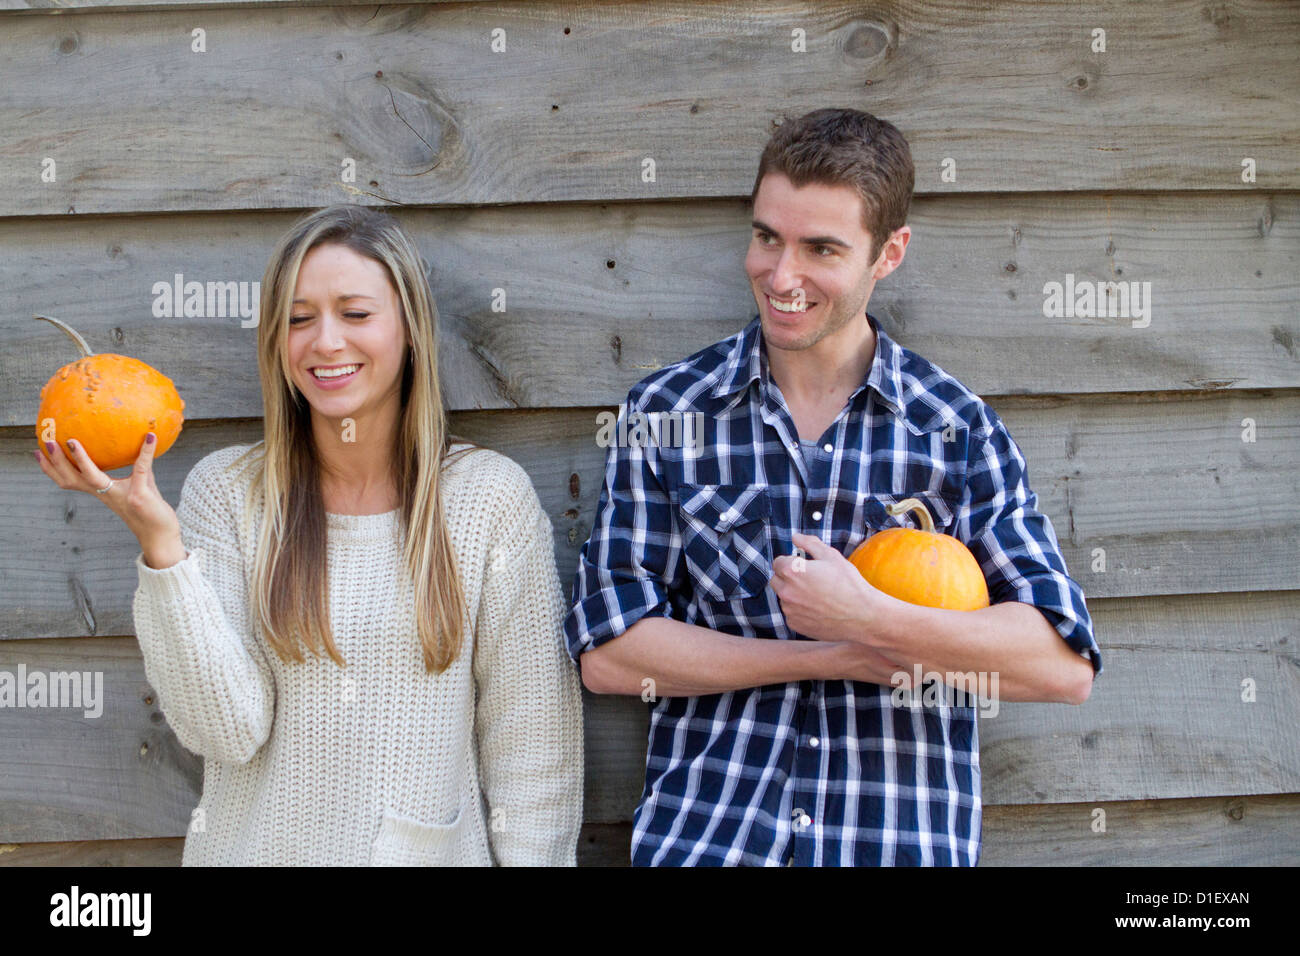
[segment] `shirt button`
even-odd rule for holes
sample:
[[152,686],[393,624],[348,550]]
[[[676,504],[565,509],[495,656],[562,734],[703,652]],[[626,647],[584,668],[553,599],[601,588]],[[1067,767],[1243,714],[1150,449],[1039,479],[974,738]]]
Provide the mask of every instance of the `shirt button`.
[[833,445],[828,443],[823,446],[823,450],[828,453],[834,452]]
[[806,827],[810,826],[812,821],[808,815],[805,814],[801,816],[800,821],[801,826]]
[[812,514],[812,519],[815,521],[820,521],[822,518],[822,511],[814,511]]
[[814,748],[819,747],[819,737],[814,736],[809,739],[809,745]]

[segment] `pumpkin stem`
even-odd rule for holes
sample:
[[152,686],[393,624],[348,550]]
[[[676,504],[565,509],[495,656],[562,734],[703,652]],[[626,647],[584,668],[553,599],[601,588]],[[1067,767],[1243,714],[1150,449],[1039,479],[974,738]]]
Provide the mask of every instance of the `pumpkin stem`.
[[52,323],[64,332],[78,345],[82,352],[82,358],[87,358],[94,354],[85,340],[78,332],[60,320],[48,316],[40,315],[34,315],[33,319],[43,320]]
[[922,531],[933,533],[935,528],[931,515],[922,501],[914,496],[887,506],[886,510],[892,516],[897,516],[908,511],[916,511]]

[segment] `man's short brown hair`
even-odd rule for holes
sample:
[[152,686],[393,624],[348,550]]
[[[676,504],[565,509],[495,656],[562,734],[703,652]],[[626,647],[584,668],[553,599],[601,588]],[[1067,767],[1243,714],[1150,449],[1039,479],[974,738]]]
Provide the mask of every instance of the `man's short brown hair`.
[[849,109],[826,108],[810,112],[796,119],[785,119],[764,147],[750,202],[756,198],[763,177],[769,173],[781,173],[798,189],[811,184],[852,187],[862,199],[864,210],[863,224],[872,237],[870,261],[874,263],[888,237],[906,222],[914,185],[914,168],[907,140],[895,126],[868,113]]

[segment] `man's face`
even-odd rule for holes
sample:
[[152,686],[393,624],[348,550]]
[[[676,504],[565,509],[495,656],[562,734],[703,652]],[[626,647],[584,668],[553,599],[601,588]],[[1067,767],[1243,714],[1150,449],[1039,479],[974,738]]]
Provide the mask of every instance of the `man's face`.
[[811,184],[797,189],[784,174],[771,173],[764,176],[754,201],[753,236],[744,264],[760,314],[763,334],[768,347],[794,351],[807,349],[824,340],[839,337],[846,341],[858,331],[848,326],[857,319],[866,324],[865,311],[876,280],[891,271],[896,262],[884,269],[885,249],[874,262],[870,261],[871,235],[863,226],[863,202],[852,187]]

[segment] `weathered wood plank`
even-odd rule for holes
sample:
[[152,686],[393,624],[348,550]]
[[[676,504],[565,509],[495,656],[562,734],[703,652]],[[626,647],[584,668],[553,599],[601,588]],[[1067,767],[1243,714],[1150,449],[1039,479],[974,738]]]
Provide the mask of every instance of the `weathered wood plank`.
[[[1039,497],[1039,507],[1052,521],[1068,568],[1090,598],[1202,592],[1300,589],[1300,520],[1293,503],[1300,499],[1300,398],[1292,393],[1242,394],[1177,398],[1003,399],[994,403],[1028,460],[1030,485]],[[133,632],[130,604],[135,585],[136,543],[117,518],[85,494],[60,492],[31,460],[36,441],[26,430],[0,430],[0,639]],[[515,459],[528,471],[554,526],[558,570],[566,589],[571,585],[579,550],[589,536],[604,475],[605,450],[596,445],[597,408],[562,411],[466,412],[452,416],[457,432]],[[155,467],[160,490],[176,504],[184,477],[197,460],[214,449],[261,438],[260,421],[191,424]],[[1242,420],[1254,419],[1256,442],[1242,442]]]
[[[1294,866],[1300,863],[1300,794],[1105,803],[1098,806],[1106,812],[1106,831],[1093,831],[1095,806],[1085,804],[985,807],[980,866]],[[0,866],[180,866],[184,838],[148,839],[0,845]],[[629,866],[632,825],[628,823],[583,824],[578,847],[578,866]]]
[[[993,403],[1025,455],[1040,508],[1053,522],[1068,567],[1088,595],[1097,598],[1202,592],[1300,589],[1300,517],[1293,505],[1300,497],[1300,398],[1290,392],[1182,396],[1134,396],[1040,399],[1008,396]],[[605,451],[595,446],[595,410],[567,412],[460,413],[453,418],[461,434],[515,457],[528,470],[556,526],[558,567],[567,586],[570,582],[578,550],[589,535],[604,472]],[[1243,420],[1252,419],[1254,441],[1243,442]],[[579,476],[579,498],[569,495],[573,474]]]
[[[0,845],[0,867],[180,867],[184,846],[184,837],[12,844]],[[579,866],[629,866],[631,824],[584,824],[579,837],[577,860]]]
[[1153,599],[1093,601],[1091,608],[1107,671],[1098,679],[1088,703],[1078,708],[1026,703],[1005,705],[997,717],[981,721],[980,734],[985,793],[990,804],[1007,804],[1180,797],[1300,791],[1300,694],[1296,693],[1297,642],[1300,638],[1300,591],[1165,596]]
[[[0,867],[64,866],[87,867],[180,867],[185,843],[183,837],[153,838],[10,844],[0,845]],[[582,825],[576,856],[579,866],[629,866],[631,824],[591,824]]]
[[165,838],[148,838],[12,844],[0,845],[0,867],[67,866],[92,867],[180,867],[185,838],[169,837]]
[[[0,670],[16,677],[37,672],[100,675],[92,680],[95,696],[79,699],[84,708],[6,707],[0,726],[0,844],[183,836],[201,792],[203,760],[182,747],[157,707],[156,696],[145,676],[142,654],[134,637],[104,637],[91,640],[61,639],[0,642]],[[627,733],[611,734],[598,706],[585,709],[587,760],[627,778],[641,774],[644,742],[640,753],[609,749],[607,741],[622,746]],[[586,817],[600,822],[609,816],[600,784],[588,788]]]
[[[1152,4],[1034,4],[781,2],[741,6],[704,3],[466,4],[216,9],[188,10],[86,12],[74,18],[10,16],[0,47],[9,80],[0,101],[0,127],[10,132],[0,152],[0,215],[309,207],[346,197],[422,205],[749,195],[756,159],[776,117],[834,104],[864,107],[893,120],[910,138],[921,192],[1243,189],[1241,161],[1256,160],[1260,185],[1276,190],[1300,186],[1296,59],[1300,13],[1291,5],[1242,0],[1229,16],[1211,15],[1199,0]],[[1107,52],[1091,52],[1092,29],[1103,22],[1111,34]],[[191,29],[206,30],[207,53],[192,53]],[[355,183],[340,181],[344,158],[356,160]],[[56,160],[57,181],[40,179],[46,157]],[[493,53],[491,30],[505,30],[506,50]],[[945,159],[956,162],[956,181],[940,180]],[[653,183],[642,177],[646,157],[656,161]],[[807,52],[795,52],[794,28],[802,31]]]
[[[917,201],[911,221],[915,233],[902,268],[877,286],[869,307],[898,341],[941,366],[981,395],[1086,393],[1300,386],[1300,325],[1293,305],[1300,297],[1300,196],[1202,195],[1195,196],[952,197]],[[398,214],[430,264],[439,309],[448,405],[455,409],[613,405],[644,375],[731,334],[750,320],[756,307],[742,265],[750,233],[748,211],[741,202],[403,211]],[[155,318],[155,284],[243,282],[252,316],[267,255],[297,214],[251,213],[117,218],[0,220],[0,279],[10,302],[0,319],[0,424],[34,424],[40,386],[76,353],[57,331],[30,316],[51,313],[77,326],[95,349],[133,354],[173,377],[183,395],[189,420],[261,416],[253,321],[215,308],[208,316]],[[1071,275],[1084,279],[1152,282],[1151,325],[1135,329],[1127,319],[1044,319],[1042,287]],[[506,313],[492,312],[495,288],[504,291]]]
[[[117,867],[180,867],[185,843],[183,837],[9,844],[0,845],[0,867],[36,866]],[[630,824],[585,824],[580,833],[577,854],[578,866],[628,866],[630,853]]]
[[1052,519],[1068,568],[1089,595],[1101,597],[1300,588],[1300,511],[1300,405],[1294,392],[1121,397],[1081,400],[1002,399],[993,403],[1026,456],[1030,485],[1039,496],[1039,508]]
[[[42,14],[107,12],[117,10],[133,12],[158,11],[171,11],[186,9],[200,11],[223,8],[246,8],[320,6],[320,0],[0,0],[0,13],[19,14],[23,13]],[[375,6],[374,0],[329,0],[330,6]],[[462,0],[405,0],[409,4],[458,2]]]
[[[1088,803],[1087,811],[1097,802],[1300,792],[1300,695],[1295,694],[1295,646],[1300,637],[1300,593],[1186,596],[1096,601],[1092,607],[1107,668],[1084,707],[1003,702],[997,714],[980,719],[983,798],[987,805]],[[137,646],[130,637],[0,642],[0,669],[104,671],[103,715],[95,720],[53,709],[15,709],[7,712],[0,734],[0,844],[183,835],[201,788],[200,759],[182,749],[152,704]],[[630,820],[643,784],[648,706],[637,698],[593,695],[583,689],[586,742],[585,821],[611,824]],[[1254,680],[1256,702],[1241,701],[1244,678]]]
[[[986,808],[981,866],[1293,866],[1300,864],[1300,794],[1289,794],[1030,806],[998,806]],[[1097,808],[1105,810],[1105,832],[1092,830]]]
[[97,673],[102,692],[98,716],[87,716],[86,708],[5,708],[0,731],[0,843],[11,843],[172,836],[184,834],[202,786],[202,759],[182,748],[158,707],[156,696],[145,677],[142,658],[135,637],[109,637],[92,641],[60,640],[0,643],[0,669],[16,676],[21,671]]
[[[1062,803],[1300,791],[1300,696],[1295,693],[1296,644],[1300,637],[1300,596],[1297,592],[1194,595],[1089,602],[1107,671],[1097,681],[1089,701],[1081,707],[1002,702],[996,715],[980,718],[983,798],[988,805]],[[587,722],[600,728],[600,751],[588,757],[588,808],[602,821],[629,818],[643,787],[643,765],[628,777],[624,763],[606,770],[605,754],[644,754],[649,708],[637,698],[588,695]],[[1242,702],[1242,680],[1254,681],[1256,702]]]

